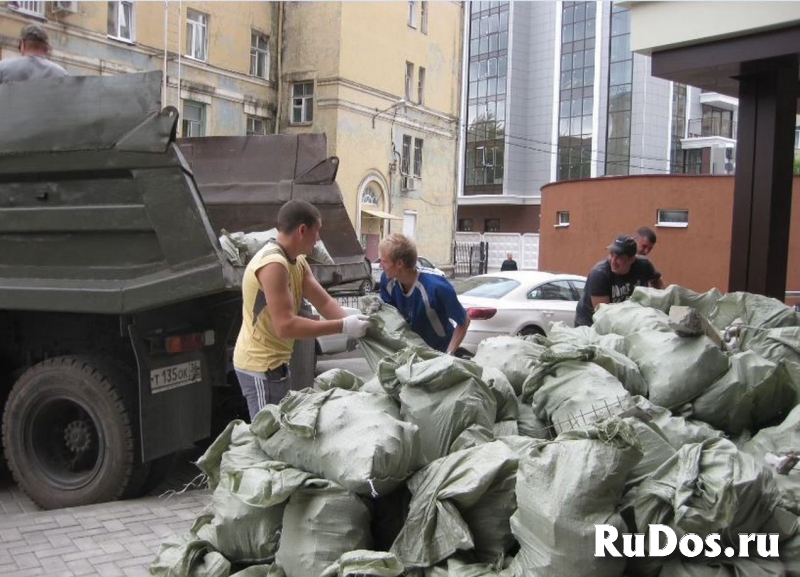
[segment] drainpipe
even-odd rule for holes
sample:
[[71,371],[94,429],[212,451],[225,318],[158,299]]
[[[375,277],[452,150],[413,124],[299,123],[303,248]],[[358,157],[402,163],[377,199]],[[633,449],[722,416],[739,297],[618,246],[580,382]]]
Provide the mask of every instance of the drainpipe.
[[280,128],[282,101],[282,91],[283,87],[282,74],[282,31],[284,23],[284,2],[279,2],[278,28],[277,51],[277,103],[276,116],[274,124],[274,134],[280,134]]
[[162,99],[162,109],[167,106],[167,86],[168,64],[168,30],[169,0],[164,0],[164,51],[163,74]]
[[468,130],[467,121],[467,93],[469,56],[468,52],[469,42],[469,35],[468,26],[470,19],[468,4],[461,2],[462,16],[462,63],[459,81],[459,111],[456,126],[457,133],[456,138],[455,179],[455,190],[453,224],[453,231],[451,241],[451,248],[449,257],[453,262],[453,276],[455,276],[455,261],[454,257],[455,239],[458,223],[458,210],[459,198],[463,189],[465,166],[466,131]]

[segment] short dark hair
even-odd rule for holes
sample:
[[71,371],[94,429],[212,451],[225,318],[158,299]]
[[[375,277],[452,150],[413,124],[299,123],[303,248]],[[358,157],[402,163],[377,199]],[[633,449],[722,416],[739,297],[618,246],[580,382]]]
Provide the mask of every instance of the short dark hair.
[[37,44],[42,47],[49,47],[49,38],[44,28],[36,24],[30,24],[22,27],[20,34],[20,40],[29,43]]
[[286,234],[290,234],[296,230],[299,226],[304,224],[309,227],[313,227],[314,225],[321,224],[322,220],[319,210],[313,205],[306,201],[298,199],[294,199],[285,203],[278,212],[277,221],[277,228],[279,232]]
[[657,240],[656,234],[653,230],[648,227],[642,227],[637,230],[637,235],[648,240],[651,244],[655,245]]

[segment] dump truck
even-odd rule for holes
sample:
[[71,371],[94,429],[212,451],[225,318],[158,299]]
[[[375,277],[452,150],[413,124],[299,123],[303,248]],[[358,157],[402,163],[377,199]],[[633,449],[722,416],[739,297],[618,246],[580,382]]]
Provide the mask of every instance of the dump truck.
[[241,409],[243,401],[231,367],[231,353],[240,326],[242,267],[231,264],[219,246],[220,230],[249,232],[274,228],[278,207],[293,197],[316,203],[323,215],[322,239],[335,264],[311,266],[324,287],[369,278],[371,270],[348,217],[335,178],[339,159],[327,157],[325,135],[291,135],[176,139],[178,110],[161,106],[161,72],[110,77],[71,77],[0,85],[0,161],[0,398],[3,402],[2,437],[4,456],[18,485],[43,509],[60,508],[135,496],[152,489],[163,479],[173,455],[212,435],[226,408]]

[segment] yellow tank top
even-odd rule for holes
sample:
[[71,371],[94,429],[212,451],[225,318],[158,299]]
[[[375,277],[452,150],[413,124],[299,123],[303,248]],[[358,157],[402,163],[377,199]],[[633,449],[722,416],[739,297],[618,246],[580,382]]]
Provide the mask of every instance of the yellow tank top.
[[289,272],[289,288],[292,296],[294,313],[298,315],[302,302],[302,281],[308,265],[305,256],[301,255],[297,257],[295,264],[291,264],[280,246],[274,243],[269,243],[257,252],[246,267],[242,284],[243,307],[242,314],[243,320],[234,351],[233,362],[235,368],[254,372],[268,371],[290,362],[295,339],[281,339],[275,334],[268,311],[268,304],[257,276],[258,271],[266,265],[275,262],[282,264]]

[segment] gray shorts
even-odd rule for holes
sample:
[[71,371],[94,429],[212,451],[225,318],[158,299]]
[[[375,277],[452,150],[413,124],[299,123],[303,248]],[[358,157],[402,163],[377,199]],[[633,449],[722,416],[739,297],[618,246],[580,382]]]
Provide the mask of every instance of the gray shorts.
[[266,372],[254,372],[235,369],[239,384],[247,403],[251,422],[257,413],[268,404],[278,404],[290,390],[291,380],[291,375],[288,364],[284,364],[277,368]]

